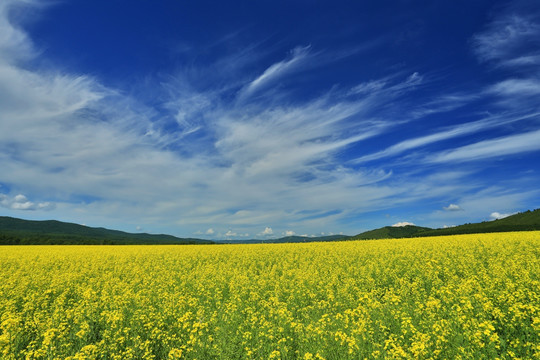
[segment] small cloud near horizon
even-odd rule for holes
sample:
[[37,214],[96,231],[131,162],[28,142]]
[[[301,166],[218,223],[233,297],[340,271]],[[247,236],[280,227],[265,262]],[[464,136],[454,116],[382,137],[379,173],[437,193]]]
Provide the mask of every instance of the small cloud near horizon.
[[459,205],[455,204],[451,204],[442,208],[446,211],[463,211],[463,210]]
[[413,226],[416,224],[409,222],[399,222],[397,223],[392,225],[392,227],[400,227],[409,226]]
[[495,220],[502,219],[515,214],[516,213],[506,213],[492,212],[490,215],[491,220]]
[[257,235],[265,236],[268,236],[273,235],[273,231],[271,227],[266,227],[262,232]]
[[48,202],[44,202],[36,203],[29,200],[25,195],[19,194],[13,197],[8,197],[10,196],[4,194],[0,194],[0,206],[13,210],[33,211],[36,210],[52,210],[56,207],[55,204]]

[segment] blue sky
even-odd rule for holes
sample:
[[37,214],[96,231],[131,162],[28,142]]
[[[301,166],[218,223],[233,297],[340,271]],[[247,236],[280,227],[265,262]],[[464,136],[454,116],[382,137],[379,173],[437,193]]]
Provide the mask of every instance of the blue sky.
[[223,239],[266,238],[290,235],[354,234],[377,227],[402,223],[439,227],[496,219],[515,212],[539,207],[540,131],[540,4],[536,1],[384,1],[376,2],[332,1],[158,1],[63,1],[3,0],[0,9],[0,215],[32,219],[54,219],[123,230]]

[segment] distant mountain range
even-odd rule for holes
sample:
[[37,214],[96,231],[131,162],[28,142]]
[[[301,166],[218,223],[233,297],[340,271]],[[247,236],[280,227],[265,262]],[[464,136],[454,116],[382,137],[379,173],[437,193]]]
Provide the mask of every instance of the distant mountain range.
[[280,238],[274,239],[268,239],[260,240],[262,239],[239,240],[217,240],[216,243],[221,244],[237,244],[266,243],[292,243],[315,242],[325,242],[347,240],[351,236],[341,235],[330,235],[328,236],[311,237],[303,236],[288,236]]
[[315,237],[289,236],[276,239],[260,240],[256,239],[246,240],[225,240],[215,241],[193,238],[179,238],[174,236],[162,234],[130,233],[102,228],[97,228],[52,220],[44,221],[35,221],[25,220],[9,217],[0,217],[0,245],[31,244],[215,244],[284,243],[317,242],[416,237],[496,232],[521,231],[540,230],[540,209],[520,213],[498,220],[466,224],[449,228],[435,229],[411,225],[399,227],[388,226],[351,236],[338,235]]

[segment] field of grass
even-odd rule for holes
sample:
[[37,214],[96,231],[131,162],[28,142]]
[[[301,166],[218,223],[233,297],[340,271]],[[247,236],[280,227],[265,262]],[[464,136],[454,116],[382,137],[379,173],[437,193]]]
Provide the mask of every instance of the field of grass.
[[189,246],[0,246],[0,359],[365,359],[408,358],[415,359],[528,359],[540,357],[540,232],[464,235],[428,238],[329,243]]

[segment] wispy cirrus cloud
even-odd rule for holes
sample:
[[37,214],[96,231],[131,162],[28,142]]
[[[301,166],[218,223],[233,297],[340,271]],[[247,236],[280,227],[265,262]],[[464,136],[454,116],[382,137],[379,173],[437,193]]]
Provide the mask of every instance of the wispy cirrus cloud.
[[489,158],[516,154],[520,153],[540,150],[540,130],[533,131],[482,141],[437,154],[428,158],[427,162],[457,162],[474,161]]
[[386,157],[398,155],[413,149],[424,147],[442,141],[483,131],[515,122],[533,119],[540,117],[540,113],[526,114],[528,115],[507,114],[491,116],[483,119],[472,122],[464,123],[450,128],[442,129],[438,132],[428,135],[402,141],[381,151],[358,158],[354,162],[358,163],[376,160]]
[[[456,125],[453,119],[422,129],[419,124],[429,124],[430,116],[441,115],[476,101],[519,95],[525,89],[535,96],[533,79],[525,76],[495,82],[475,92],[468,89],[447,91],[421,72],[409,69],[390,70],[374,80],[353,79],[349,84],[333,83],[309,97],[289,98],[288,79],[301,72],[333,65],[331,52],[304,46],[293,48],[287,56],[254,74],[252,65],[264,58],[257,46],[249,46],[243,51],[223,55],[203,65],[195,63],[149,81],[150,85],[130,84],[130,91],[108,87],[98,78],[88,75],[71,73],[59,67],[26,66],[26,60],[39,58],[29,37],[15,20],[8,16],[9,8],[20,3],[4,2],[0,7],[0,181],[10,189],[2,199],[6,211],[16,207],[41,210],[48,201],[57,205],[52,210],[57,217],[78,222],[74,216],[103,227],[108,221],[122,223],[133,221],[152,232],[152,224],[177,235],[196,234],[209,237],[240,237],[251,233],[263,237],[282,234],[354,231],[363,215],[399,206],[410,206],[426,199],[438,199],[440,204],[461,203],[458,195],[476,190],[483,185],[469,181],[472,171],[459,173],[435,166],[442,163],[463,161],[472,153],[472,159],[486,159],[490,151],[508,154],[535,149],[530,136],[516,134],[463,146],[465,137],[527,119],[534,124],[536,111],[494,113],[486,117],[484,108],[468,117],[475,120]],[[416,173],[404,170],[394,163],[376,160],[410,154],[416,148],[433,154],[425,159],[418,155]],[[515,142],[529,143],[528,147],[512,147]],[[352,153],[358,162],[344,162]],[[459,146],[444,140],[459,139]],[[416,123],[414,136],[407,130]]]
[[[472,37],[473,51],[482,62],[493,61],[506,66],[513,64],[520,67],[511,69],[517,71],[508,78],[488,84],[481,90],[439,95],[436,99],[420,105],[411,114],[411,118],[421,120],[434,114],[439,114],[457,109],[475,102],[483,102],[485,107],[493,109],[502,108],[506,111],[492,113],[479,120],[465,122],[454,126],[448,126],[433,133],[404,140],[389,146],[382,150],[358,157],[353,163],[373,162],[388,157],[396,157],[405,154],[414,161],[419,160],[410,152],[419,149],[436,152],[427,157],[429,163],[443,161],[469,161],[538,150],[534,143],[540,107],[535,99],[540,91],[536,58],[539,50],[536,39],[540,37],[540,10],[525,12],[526,7],[521,7],[526,1],[514,6],[508,6],[491,21],[483,31]],[[435,145],[451,139],[463,139],[464,137],[496,130],[513,123],[529,124],[530,134],[521,134],[502,139],[494,139],[453,149],[451,144],[440,145],[434,150]],[[377,92],[387,84],[384,80],[362,84],[358,90]],[[448,147],[445,151],[441,151],[444,146]],[[525,143],[517,144],[522,139]]]
[[483,96],[477,93],[450,93],[448,94],[441,95],[436,98],[421,105],[416,109],[412,111],[411,116],[414,118],[423,118],[430,115],[448,112],[458,109],[479,99]]
[[[105,87],[98,79],[39,68],[27,71],[14,58],[0,67],[0,118],[0,164],[3,170],[0,181],[16,191],[23,189],[38,197],[55,193],[58,213],[84,215],[87,219],[115,217],[135,218],[148,230],[152,221],[189,227],[212,223],[212,231],[203,235],[225,234],[230,224],[240,227],[236,234],[249,232],[241,227],[257,227],[296,221],[300,230],[307,230],[296,213],[300,208],[327,212],[326,207],[353,209],[357,207],[355,197],[365,199],[372,209],[377,199],[388,197],[390,190],[384,187],[379,190],[375,184],[387,178],[387,173],[343,169],[335,160],[336,154],[344,148],[380,133],[386,125],[375,126],[370,118],[362,115],[371,112],[375,103],[326,95],[298,105],[278,105],[271,108],[255,102],[240,111],[234,104],[222,102],[222,98],[243,88],[227,87],[200,89],[184,78],[180,85],[175,79],[161,82],[164,99],[159,109],[149,108],[116,90]],[[288,59],[266,70],[245,88],[255,92],[293,70],[309,57],[309,48],[297,48]],[[342,213],[332,213],[325,217],[328,225]],[[418,81],[416,74],[405,81],[406,87]],[[11,26],[4,12],[3,25]],[[22,48],[20,43],[14,43],[13,50]],[[316,222],[325,223],[322,216]]]
[[308,59],[311,46],[305,46],[303,47],[297,47],[292,50],[289,58],[276,63],[267,68],[264,72],[240,90],[239,97],[240,99],[244,99],[257,92],[269,86],[276,81],[281,78],[300,68],[301,65]]
[[41,4],[36,1],[30,0],[23,1],[13,0],[7,0],[0,2],[0,52],[2,55],[2,62],[6,64],[11,64],[17,61],[24,61],[34,56],[35,51],[34,47],[26,33],[19,27],[14,25],[10,19],[15,15],[13,10],[23,8],[26,10],[37,7]]
[[538,22],[538,15],[535,11],[524,12],[527,10],[509,6],[502,14],[500,14],[487,26],[486,30],[473,37],[472,42],[475,53],[481,61],[494,61],[503,66],[514,66],[528,64],[540,65],[537,61],[537,54],[530,54],[531,49],[536,49],[537,40],[540,36],[540,26]]
[[490,86],[487,90],[488,93],[492,93],[501,96],[510,96],[514,97],[517,96],[521,97],[536,96],[540,93],[540,79],[531,78],[519,79],[513,78],[511,79],[507,79]]

